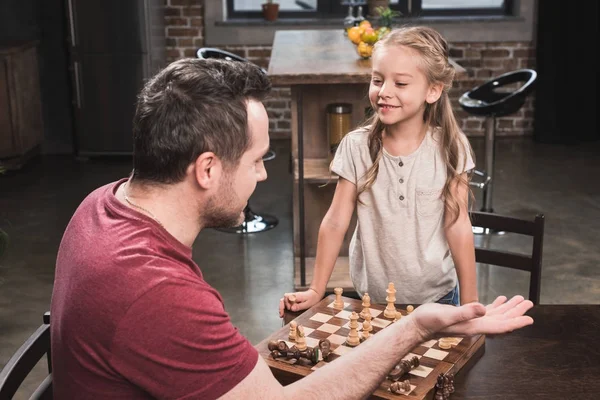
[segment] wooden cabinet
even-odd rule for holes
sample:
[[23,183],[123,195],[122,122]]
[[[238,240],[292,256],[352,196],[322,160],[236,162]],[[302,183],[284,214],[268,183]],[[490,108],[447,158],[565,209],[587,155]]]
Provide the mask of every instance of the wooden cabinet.
[[[331,203],[338,177],[328,172],[331,159],[329,141],[327,135],[327,105],[334,103],[348,103],[352,104],[351,127],[356,127],[365,119],[365,109],[369,107],[368,88],[371,75],[371,60],[364,60],[359,57],[354,46],[343,34],[342,29],[332,30],[277,31],[275,35],[268,72],[274,86],[290,86],[292,98],[292,160],[294,181],[293,190],[293,228],[295,276],[294,285],[296,290],[306,289],[311,282],[315,261],[318,233],[321,222]],[[348,250],[350,241],[356,225],[355,213],[343,244],[332,275],[327,287],[328,291],[340,286],[347,292],[354,291],[349,275]],[[451,60],[460,76],[465,74],[465,70]]]
[[0,163],[8,168],[18,168],[25,162],[27,158],[37,151],[43,140],[43,129],[39,75],[36,42],[26,42],[7,45],[0,45]]

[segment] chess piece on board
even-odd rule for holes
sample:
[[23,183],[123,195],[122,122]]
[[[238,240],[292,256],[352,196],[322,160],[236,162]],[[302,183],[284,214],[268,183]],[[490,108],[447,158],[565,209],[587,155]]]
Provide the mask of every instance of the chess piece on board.
[[362,304],[363,308],[359,315],[361,318],[366,319],[366,317],[365,317],[368,313],[370,316],[370,308],[371,304],[370,301],[370,297],[367,292],[363,297],[363,301]]
[[406,308],[407,314],[409,314],[413,312],[414,310],[414,306],[410,305],[409,304]]
[[273,358],[284,358],[290,360],[299,360],[303,359],[313,364],[317,364],[321,356],[321,347],[312,348],[308,347],[304,350],[300,350],[295,346],[293,346],[290,349],[284,341],[278,341],[272,340],[267,344]]
[[305,335],[304,333],[304,329],[302,325],[298,325],[297,328],[296,342],[296,346],[299,350],[303,351],[307,348]]
[[396,311],[395,318],[394,316],[394,321],[392,322],[396,322],[396,321],[401,319],[402,317],[402,315],[400,311]]
[[358,315],[356,312],[352,312],[352,313],[349,317],[350,321],[349,325],[350,331],[347,338],[346,343],[349,346],[354,347],[361,343],[360,342],[360,341],[358,333]]
[[[363,323],[363,331],[366,330],[370,333],[373,329],[371,322],[372,318],[372,317],[371,313],[368,313],[364,316],[366,317],[364,322]],[[367,326],[366,324],[365,326],[365,322],[368,322]]]
[[395,296],[396,291],[392,282],[390,282],[386,291],[387,295],[386,299],[387,303],[387,305],[384,311],[384,316],[387,318],[395,318],[396,313],[395,304],[396,299]]
[[390,386],[390,391],[395,394],[404,394],[409,393],[411,389],[410,382],[409,380],[405,380],[400,382],[398,381],[393,382]]
[[290,324],[289,331],[289,335],[288,337],[290,341],[296,341],[297,333],[297,322],[295,321],[291,321]]
[[333,304],[333,307],[336,309],[340,309],[340,310],[344,308],[344,303],[341,297],[343,290],[342,288],[335,288],[334,291],[336,298]]
[[417,356],[413,356],[410,360],[401,360],[399,364],[395,366],[392,370],[388,375],[388,379],[393,381],[397,381],[404,375],[420,365],[419,359]]
[[319,342],[319,347],[321,351],[322,357],[322,358],[326,360],[331,352],[331,344],[329,339],[321,339]]
[[370,334],[371,329],[372,331],[372,327],[370,321],[370,317],[369,319],[364,321],[363,324],[362,332],[361,337],[361,341],[367,340],[371,335]]

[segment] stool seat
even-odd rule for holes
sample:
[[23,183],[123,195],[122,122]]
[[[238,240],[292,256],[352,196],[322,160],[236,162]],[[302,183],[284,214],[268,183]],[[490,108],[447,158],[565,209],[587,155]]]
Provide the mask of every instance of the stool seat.
[[[240,56],[230,52],[217,48],[204,47],[197,50],[196,54],[197,58],[202,59],[222,59],[230,61],[248,62],[248,60]],[[264,68],[260,67],[261,71],[267,75],[267,72]]]
[[[519,110],[523,105],[528,94],[532,91],[537,75],[536,71],[529,69],[521,69],[506,73],[494,78],[475,88],[463,94],[459,99],[459,103],[464,110],[470,114],[482,116],[493,116],[498,117],[511,114]],[[511,89],[514,84],[520,82],[524,83],[516,89]]]

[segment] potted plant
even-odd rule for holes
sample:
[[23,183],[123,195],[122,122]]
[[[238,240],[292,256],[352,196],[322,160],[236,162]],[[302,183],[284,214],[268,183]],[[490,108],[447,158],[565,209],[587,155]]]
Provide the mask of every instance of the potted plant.
[[367,3],[369,15],[369,17],[378,17],[380,14],[380,9],[384,9],[388,7],[389,7],[389,0],[368,0]]
[[268,21],[273,21],[277,20],[279,8],[279,4],[277,3],[272,0],[266,0],[266,3],[263,3],[262,6],[263,17]]

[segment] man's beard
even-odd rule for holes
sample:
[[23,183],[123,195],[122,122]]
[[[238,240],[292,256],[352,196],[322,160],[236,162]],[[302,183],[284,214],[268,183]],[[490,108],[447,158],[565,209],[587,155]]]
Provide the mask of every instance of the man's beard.
[[221,188],[217,194],[209,199],[204,210],[201,215],[203,216],[203,228],[226,228],[238,226],[243,222],[244,216],[241,209],[237,208],[240,201],[238,197],[235,193],[231,184],[231,180],[228,180],[224,187]]

